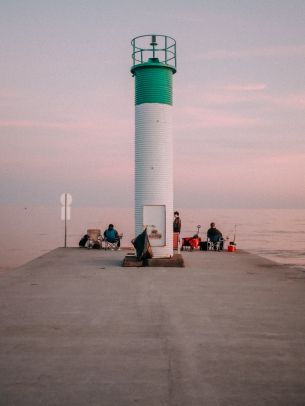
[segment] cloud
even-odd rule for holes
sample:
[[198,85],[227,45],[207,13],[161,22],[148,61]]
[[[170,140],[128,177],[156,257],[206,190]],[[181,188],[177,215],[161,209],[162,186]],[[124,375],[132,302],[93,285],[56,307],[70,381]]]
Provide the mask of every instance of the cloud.
[[203,107],[210,109],[213,107],[222,107],[224,108],[231,107],[235,104],[240,104],[245,103],[255,105],[255,111],[272,111],[280,110],[287,113],[292,111],[305,110],[305,93],[303,90],[287,93],[278,94],[272,93],[272,89],[266,83],[256,82],[240,83],[236,83],[231,83],[214,86],[205,86],[201,88],[190,86],[186,86],[176,91],[178,103],[181,99],[184,103],[188,103],[195,107]]
[[87,131],[124,130],[131,127],[132,120],[108,118],[100,120],[94,119],[88,119],[69,121],[59,121],[23,120],[0,120],[0,128],[10,128],[33,129],[51,129],[67,131],[82,131],[86,130]]
[[211,51],[209,51],[204,54],[198,56],[198,59],[210,60],[219,59],[237,59],[249,57],[261,57],[265,58],[276,57],[293,57],[291,56],[300,57],[305,57],[305,45],[288,45],[290,46],[266,47],[254,48],[250,49],[232,50],[223,49]]
[[[0,120],[0,127],[5,128],[22,128],[26,129],[29,128],[36,129],[34,128],[47,129],[51,129],[72,130],[80,127],[80,123],[74,123],[76,122],[71,123],[63,122],[52,122],[33,120]],[[82,128],[84,126],[82,125],[81,125]]]
[[264,83],[248,83],[246,84],[229,84],[222,87],[222,89],[226,91],[241,92],[253,92],[265,90],[267,87],[268,86]]
[[176,109],[176,129],[184,129],[193,130],[203,128],[243,128],[256,127],[260,126],[264,123],[262,119],[241,114],[237,114],[201,107],[180,107]]
[[0,92],[0,103],[15,103],[19,101],[24,101],[25,97],[20,94],[20,92],[15,91],[17,90],[9,89],[1,89]]
[[192,104],[203,105],[209,107],[212,105],[226,105],[248,101],[252,101],[261,100],[268,87],[266,83],[256,82],[250,82],[246,83],[231,83],[214,86],[205,86],[201,88],[190,86],[186,86],[176,91],[178,101],[179,100],[189,100]]
[[305,108],[305,93],[300,93],[298,94],[290,94],[283,96],[266,96],[265,99],[266,102],[274,106],[279,107],[283,109],[290,110],[304,110]]
[[[303,207],[305,195],[304,183],[305,153],[293,153],[271,154],[264,156],[248,156],[244,160],[241,153],[239,159],[235,154],[235,159],[227,160],[225,151],[220,152],[216,155],[207,154],[200,158],[195,156],[188,162],[184,157],[176,167],[174,172],[176,196],[185,206],[190,205],[207,206],[212,205],[229,207],[250,205],[261,207]],[[180,192],[188,189],[188,194]],[[197,171],[194,177],[194,167]]]

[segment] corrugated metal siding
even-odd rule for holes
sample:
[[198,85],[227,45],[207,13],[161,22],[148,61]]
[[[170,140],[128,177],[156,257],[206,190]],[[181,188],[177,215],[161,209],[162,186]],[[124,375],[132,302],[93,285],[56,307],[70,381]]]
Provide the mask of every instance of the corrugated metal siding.
[[172,133],[172,106],[165,104],[143,104],[136,106],[135,115],[135,221],[136,235],[143,231],[143,205],[166,205],[166,247],[153,247],[154,257],[168,257],[173,255],[173,156]]
[[145,103],[154,103],[167,104],[172,105],[172,70],[169,68],[161,65],[159,66],[140,68],[135,71],[135,104],[137,105]]

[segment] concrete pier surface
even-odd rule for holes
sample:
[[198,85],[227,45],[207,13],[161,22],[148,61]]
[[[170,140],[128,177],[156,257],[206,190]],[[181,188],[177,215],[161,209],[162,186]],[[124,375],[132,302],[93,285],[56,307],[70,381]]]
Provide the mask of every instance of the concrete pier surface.
[[0,405],[11,406],[70,406],[119,406],[123,405],[160,406],[164,405],[199,406],[255,406],[305,406],[305,270],[284,266],[241,251],[235,253],[219,252],[183,252],[186,268],[122,268],[120,264],[126,252],[62,248],[53,251],[15,270],[0,273]]

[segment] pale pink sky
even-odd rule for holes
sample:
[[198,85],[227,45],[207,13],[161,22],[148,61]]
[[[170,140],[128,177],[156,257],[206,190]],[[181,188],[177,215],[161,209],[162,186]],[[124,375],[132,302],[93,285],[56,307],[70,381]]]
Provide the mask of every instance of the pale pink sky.
[[175,207],[305,207],[305,1],[299,1],[187,1],[97,1],[28,1],[23,3],[13,0],[2,5],[0,17],[1,52],[0,71],[0,104],[1,204],[23,205],[58,205],[60,193],[67,191],[73,195],[75,205],[133,207],[134,80],[129,71],[131,64],[131,39],[138,35],[150,33],[168,34],[177,39],[178,72],[174,77]]

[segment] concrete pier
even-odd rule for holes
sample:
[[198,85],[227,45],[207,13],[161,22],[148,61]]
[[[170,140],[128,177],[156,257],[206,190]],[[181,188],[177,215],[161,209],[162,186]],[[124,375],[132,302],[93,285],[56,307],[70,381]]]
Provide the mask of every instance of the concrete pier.
[[171,405],[192,406],[263,406],[305,406],[305,270],[280,265],[244,252],[183,252],[186,268],[121,268],[121,264],[126,252],[109,252],[76,248],[55,250],[13,271],[0,273],[0,405],[11,406],[85,406],[127,406],[131,405],[152,406]]

